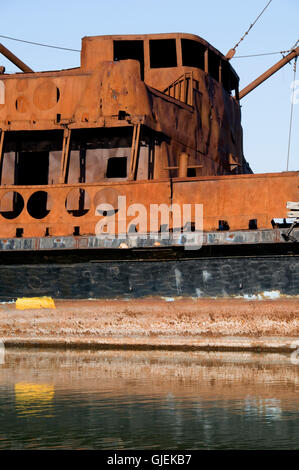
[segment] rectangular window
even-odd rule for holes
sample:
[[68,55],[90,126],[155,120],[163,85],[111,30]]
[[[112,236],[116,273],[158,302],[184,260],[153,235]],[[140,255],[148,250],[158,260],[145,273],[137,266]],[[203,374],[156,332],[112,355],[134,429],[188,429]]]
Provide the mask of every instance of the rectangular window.
[[206,48],[200,43],[196,41],[187,39],[181,39],[182,51],[182,58],[183,66],[195,67],[204,70],[204,55]]
[[126,178],[127,176],[127,157],[112,157],[108,159],[106,177],[109,178]]
[[89,183],[94,183],[102,181],[108,178],[126,178],[128,174],[128,168],[126,167],[125,171],[121,171],[121,175],[117,177],[112,167],[110,172],[109,160],[116,159],[119,163],[122,159],[126,159],[128,165],[131,152],[132,140],[132,127],[125,127],[123,128],[105,128],[72,130],[67,183],[74,183],[82,182]]
[[121,40],[119,41],[113,41],[114,53],[114,61],[124,60],[131,59],[139,61],[140,63],[141,79],[144,80],[144,48],[143,41],[139,40]]
[[209,59],[208,63],[209,71],[209,75],[216,80],[219,81],[219,77],[220,61],[220,57],[216,54],[213,51],[209,50]]
[[15,182],[16,185],[48,185],[49,163],[49,152],[18,152],[17,155],[16,167]]
[[59,170],[57,167],[57,179],[59,174],[63,135],[63,131],[13,131],[6,132],[4,144],[1,184],[30,185],[45,185],[53,183],[52,179],[53,155],[59,154]]
[[176,67],[177,65],[176,43],[176,39],[157,39],[149,41],[150,49],[150,68],[161,68]]
[[[53,162],[52,154],[59,154],[60,158],[55,175],[59,178],[60,165],[63,135],[63,131],[14,131],[6,132],[5,135],[1,175],[1,185],[18,185],[22,186],[47,185],[53,183],[52,178],[51,170]],[[46,215],[50,205],[46,192],[38,191],[28,202],[28,210],[30,215],[36,218],[41,218]],[[16,215],[21,206],[22,201],[18,198],[16,193],[11,192],[6,198],[1,205],[2,211],[9,213],[12,217],[16,217]]]
[[232,91],[235,91],[235,95],[238,100],[239,86],[239,81],[238,76],[233,73],[231,69],[230,76],[230,87]]
[[221,72],[222,78],[222,83],[225,90],[230,93],[231,91],[231,73],[230,66],[227,61],[222,61],[221,65],[222,69],[222,74]]

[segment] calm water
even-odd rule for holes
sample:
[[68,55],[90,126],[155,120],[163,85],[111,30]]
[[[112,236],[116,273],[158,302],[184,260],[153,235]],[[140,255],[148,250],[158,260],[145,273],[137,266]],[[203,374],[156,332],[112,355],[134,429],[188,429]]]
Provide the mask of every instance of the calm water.
[[6,350],[5,364],[0,365],[0,449],[198,449],[299,449],[299,367],[291,364],[288,356],[234,353],[203,353],[92,351],[88,352],[68,351]]

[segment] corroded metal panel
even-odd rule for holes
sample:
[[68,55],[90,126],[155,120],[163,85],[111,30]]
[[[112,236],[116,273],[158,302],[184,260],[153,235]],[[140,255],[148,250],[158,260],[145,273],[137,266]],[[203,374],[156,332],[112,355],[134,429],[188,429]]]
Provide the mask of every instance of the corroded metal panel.
[[[126,237],[101,239],[94,235],[86,236],[73,236],[26,238],[16,238],[0,239],[0,251],[23,251],[30,250],[34,251],[55,250],[100,250],[104,248],[116,250],[145,249],[154,250],[157,256],[163,248],[171,249],[184,248],[184,243],[183,236],[172,238],[163,238],[160,233],[153,236],[142,237],[138,233]],[[284,236],[288,229],[272,229],[270,230],[223,231],[209,232],[203,233],[202,240],[202,246],[221,247],[226,246],[249,245],[269,245],[278,246],[278,244],[288,244]],[[295,228],[292,232],[293,243],[296,239],[299,243],[299,229]],[[194,250],[196,256],[198,250]],[[289,248],[293,247],[292,242]]]
[[272,227],[271,221],[275,218],[287,218],[287,211],[286,205],[288,200],[296,200],[298,193],[298,172],[288,172],[284,173],[227,176],[212,178],[207,177],[199,180],[195,178],[191,181],[177,179],[173,181],[173,202],[181,204],[190,203],[190,195],[192,203],[203,204],[204,218],[204,230],[209,231],[218,229],[219,220],[226,220],[231,230],[249,229],[249,222],[252,218],[257,220],[257,228],[262,229],[268,229]]
[[[41,237],[45,236],[48,228],[48,235],[57,236],[64,236],[73,235],[75,227],[79,227],[79,235],[95,234],[96,224],[105,216],[96,210],[98,204],[105,203],[112,204],[121,196],[125,196],[125,209],[126,213],[129,206],[137,202],[143,204],[147,212],[147,224],[149,228],[150,204],[171,204],[171,185],[169,181],[162,182],[151,180],[153,181],[123,181],[118,183],[53,185],[28,187],[24,186],[16,186],[0,187],[0,202],[7,193],[10,198],[12,191],[18,194],[23,203],[23,209],[13,217],[3,209],[0,215],[0,238],[11,238],[16,236],[17,229],[22,229],[22,237]],[[47,196],[47,210],[44,217],[34,218],[28,211],[28,203],[31,197],[40,192],[45,192]],[[77,209],[82,192],[84,192],[84,211],[80,213],[72,213],[73,208]],[[127,227],[135,216],[127,216]]]
[[[97,222],[104,216],[96,211],[98,203],[112,203],[115,210],[117,196],[125,196],[127,207],[132,204],[142,204],[147,211],[147,227],[149,227],[150,204],[203,204],[205,231],[217,231],[219,221],[225,221],[232,231],[248,230],[250,220],[256,220],[258,229],[270,229],[272,218],[286,218],[286,201],[297,199],[298,173],[253,175],[243,155],[241,121],[238,88],[238,77],[226,57],[201,38],[185,34],[110,36],[83,38],[81,64],[77,69],[35,73],[27,69],[25,74],[1,74],[0,131],[0,165],[2,176],[0,190],[0,239],[43,237],[95,236]],[[115,44],[123,41],[143,43],[137,54],[115,57]],[[202,51],[201,63],[197,63],[193,57],[187,66],[182,44],[189,44],[188,40]],[[155,46],[157,57],[153,60],[151,44],[166,45],[165,41],[175,47],[173,62]],[[108,175],[109,161],[119,158],[126,159],[125,172]],[[28,169],[18,163],[21,152],[28,154],[35,153],[37,160],[32,159]],[[18,184],[20,167],[24,174]],[[29,173],[37,175],[33,184]],[[186,158],[182,166],[182,153]],[[130,215],[128,223],[134,219]]]
[[195,298],[216,297],[234,297],[247,298],[266,295],[276,297],[281,295],[296,296],[298,292],[299,256],[278,256],[254,256],[246,258],[246,264],[243,257],[208,258],[185,260],[152,261],[126,262],[117,261],[60,263],[34,263],[18,265],[6,264],[0,265],[0,300],[11,300],[20,297],[51,296],[57,299],[73,299],[96,298],[101,299],[157,297],[191,297]]

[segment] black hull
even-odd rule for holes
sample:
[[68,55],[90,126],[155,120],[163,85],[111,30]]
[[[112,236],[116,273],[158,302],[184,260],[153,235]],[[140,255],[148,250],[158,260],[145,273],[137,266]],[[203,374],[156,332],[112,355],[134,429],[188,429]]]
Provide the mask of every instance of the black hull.
[[83,299],[94,298],[103,299],[126,298],[139,298],[151,296],[166,297],[226,297],[263,295],[275,291],[281,295],[294,296],[299,295],[299,262],[298,243],[292,244],[250,245],[203,247],[200,251],[188,252],[178,249],[158,250],[84,250],[78,251],[72,250],[62,253],[58,251],[38,252],[17,252],[1,253],[0,279],[0,301],[14,300],[19,297],[50,296],[56,299]]

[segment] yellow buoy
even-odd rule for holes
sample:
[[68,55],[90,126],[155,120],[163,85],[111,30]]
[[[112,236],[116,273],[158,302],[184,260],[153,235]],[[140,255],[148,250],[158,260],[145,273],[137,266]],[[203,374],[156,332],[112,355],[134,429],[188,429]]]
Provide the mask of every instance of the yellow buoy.
[[20,298],[16,299],[16,308],[21,310],[30,309],[37,309],[46,308],[51,309],[56,308],[55,305],[54,300],[50,297],[45,297]]

